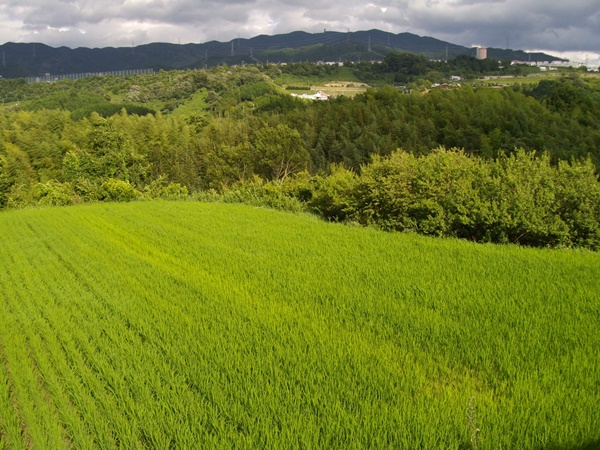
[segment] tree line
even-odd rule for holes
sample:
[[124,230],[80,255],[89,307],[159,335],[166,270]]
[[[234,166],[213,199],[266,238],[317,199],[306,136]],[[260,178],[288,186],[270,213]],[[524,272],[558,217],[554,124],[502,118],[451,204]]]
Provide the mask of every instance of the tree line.
[[[141,197],[184,197],[190,194],[207,198],[246,198],[249,191],[256,200],[311,209],[331,220],[348,220],[387,228],[461,237],[478,241],[515,242],[530,245],[574,245],[597,249],[600,216],[596,174],[600,165],[600,83],[575,77],[544,80],[536,85],[499,89],[480,88],[440,89],[406,94],[389,86],[351,98],[340,97],[327,102],[308,102],[292,98],[272,82],[276,68],[221,67],[205,71],[165,72],[152,76],[79,80],[35,87],[36,95],[0,110],[0,209],[36,204],[67,204],[88,201],[129,200]],[[387,186],[391,179],[415,177],[408,185]],[[539,171],[537,186],[526,175]],[[193,105],[191,112],[179,113],[179,107]],[[389,199],[372,197],[378,192],[393,196]],[[394,206],[378,212],[387,202]],[[383,171],[392,178],[375,176]],[[433,191],[416,187],[429,186]]]

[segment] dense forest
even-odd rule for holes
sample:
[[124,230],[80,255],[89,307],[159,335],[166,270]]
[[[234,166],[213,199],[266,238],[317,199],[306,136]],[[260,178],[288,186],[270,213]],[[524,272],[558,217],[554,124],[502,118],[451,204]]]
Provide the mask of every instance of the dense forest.
[[[458,73],[466,77],[505,70],[499,64],[462,56],[448,64],[427,62],[422,57],[390,54],[382,64],[322,67],[311,65],[216,67],[208,70],[162,71],[152,75],[93,77],[74,81],[28,84],[21,79],[0,80],[0,208],[156,197],[222,199],[263,202],[275,206],[314,210],[330,220],[346,220],[390,229],[495,242],[510,242],[539,246],[578,246],[600,249],[600,185],[597,177],[600,167],[600,78],[583,77],[575,72],[530,83],[497,88],[467,84],[432,87],[432,79]],[[361,81],[379,80],[382,86],[351,98],[339,96],[323,103],[293,98],[282,86],[281,77],[290,76],[296,80],[335,79],[343,72]]]

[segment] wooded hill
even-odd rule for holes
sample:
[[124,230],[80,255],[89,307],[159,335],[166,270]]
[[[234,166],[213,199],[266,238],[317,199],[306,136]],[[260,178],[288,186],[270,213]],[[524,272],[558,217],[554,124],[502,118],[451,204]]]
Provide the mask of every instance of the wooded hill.
[[[272,66],[220,67],[128,77],[96,77],[74,81],[26,84],[23,80],[0,80],[0,96],[18,95],[18,100],[0,109],[0,208],[163,197],[180,198],[189,194],[205,200],[241,201],[283,208],[311,210],[330,220],[354,222],[392,230],[407,230],[437,236],[457,236],[477,241],[508,242],[539,246],[578,246],[600,249],[600,186],[597,175],[600,164],[600,78],[571,75],[499,89],[466,85],[452,89],[433,88],[417,89],[423,79],[413,81],[409,93],[388,86],[350,98],[341,96],[326,102],[303,101],[290,96],[277,81],[285,76],[314,68],[333,80],[343,69],[297,64],[280,68]],[[391,56],[379,66],[395,77],[405,77],[414,62]]]
[[[37,76],[49,73],[54,75],[136,69],[174,69],[201,68],[224,64],[232,65],[274,62],[359,61],[382,60],[389,52],[407,52],[422,55],[429,59],[451,59],[459,55],[474,55],[474,49],[465,47],[430,37],[423,37],[409,33],[395,34],[378,30],[370,30],[344,33],[331,31],[313,34],[300,31],[272,36],[262,35],[247,39],[242,38],[224,42],[215,41],[182,45],[167,43],[155,43],[131,47],[111,48],[55,48],[39,43],[6,43],[0,46],[1,61],[0,75],[6,78]],[[487,55],[494,60],[551,61],[560,59],[543,53],[528,53],[518,50],[490,48]]]

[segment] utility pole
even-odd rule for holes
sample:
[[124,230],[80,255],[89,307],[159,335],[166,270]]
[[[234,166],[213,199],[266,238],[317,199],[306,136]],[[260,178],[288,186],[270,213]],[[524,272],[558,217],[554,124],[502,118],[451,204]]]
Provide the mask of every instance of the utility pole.
[[231,43],[231,55],[233,58],[234,54],[234,40],[232,40]]
[[371,46],[371,37],[369,34],[368,39],[368,52],[370,53],[372,51]]

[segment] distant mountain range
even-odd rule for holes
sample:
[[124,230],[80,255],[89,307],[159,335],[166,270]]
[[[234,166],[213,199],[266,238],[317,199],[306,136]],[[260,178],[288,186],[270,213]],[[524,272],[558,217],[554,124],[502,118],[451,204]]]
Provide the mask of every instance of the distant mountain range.
[[[262,35],[247,39],[237,39],[227,42],[212,41],[198,44],[186,44],[154,43],[132,47],[82,48],[73,49],[65,47],[56,48],[38,43],[6,43],[0,46],[0,75],[7,78],[38,76],[48,73],[54,75],[138,69],[175,69],[198,68],[223,64],[235,65],[274,62],[359,61],[382,60],[388,52],[409,52],[422,55],[431,59],[451,59],[459,55],[475,55],[475,49],[461,46],[430,37],[423,37],[409,33],[395,34],[378,30],[342,33],[330,31],[320,33],[310,33],[299,31],[271,36]],[[519,50],[488,48],[488,57],[499,60],[546,61],[561,60],[556,57],[542,53],[529,53]]]

